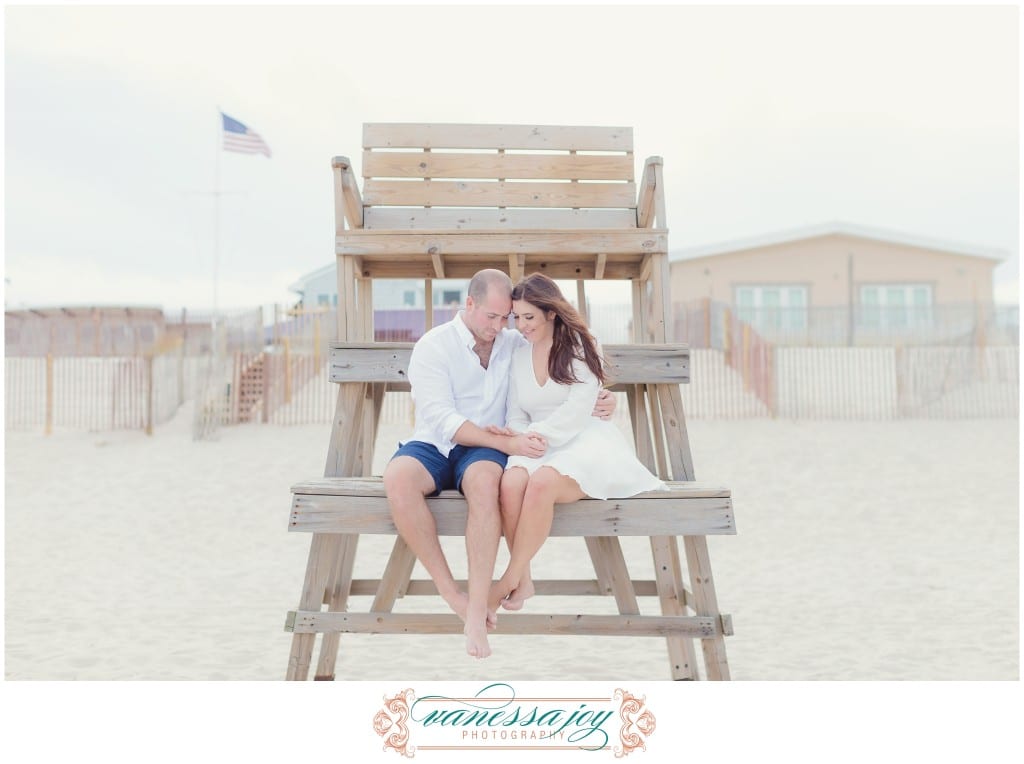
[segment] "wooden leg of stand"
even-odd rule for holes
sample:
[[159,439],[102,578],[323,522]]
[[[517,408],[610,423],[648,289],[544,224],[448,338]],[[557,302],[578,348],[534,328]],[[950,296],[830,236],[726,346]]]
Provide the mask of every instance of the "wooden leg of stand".
[[[298,610],[319,610],[324,600],[330,573],[330,564],[336,558],[332,545],[338,543],[338,537],[327,534],[314,533],[312,538],[306,573]],[[293,635],[292,646],[287,669],[286,679],[302,681],[307,680],[316,634],[297,633]]]
[[620,543],[618,537],[598,537],[598,547],[604,560],[613,594],[620,614],[627,615],[640,615],[640,610],[633,584],[628,572]]
[[599,537],[585,537],[585,542],[593,564],[597,580],[602,594],[609,595],[613,593],[610,579],[605,558],[599,541]]
[[685,481],[695,480],[694,466],[690,449],[681,393],[679,385],[658,384],[657,388],[662,420],[668,445],[668,453],[671,462],[673,479]]
[[[351,588],[352,574],[359,536],[352,534],[339,535],[339,541],[335,549],[335,559],[332,566],[332,577],[328,584],[325,601],[328,611],[338,612],[347,610],[347,602]],[[329,632],[323,634],[317,669],[313,679],[320,681],[333,681],[335,677],[335,667],[340,637],[340,632]]]
[[[693,606],[698,616],[710,616],[716,619],[720,617],[706,540],[704,536],[687,536],[683,538],[694,601]],[[715,636],[701,640],[708,680],[727,680],[731,678],[726,656],[724,636],[720,630]]]
[[416,561],[416,556],[400,536],[397,537],[372,605],[371,612],[391,612],[397,598],[405,593]]
[[[650,537],[657,586],[662,614],[668,616],[682,616],[686,614],[685,599],[680,581],[678,550],[675,536]],[[666,638],[672,676],[673,680],[698,680],[699,675],[694,646],[692,639],[679,636]]]

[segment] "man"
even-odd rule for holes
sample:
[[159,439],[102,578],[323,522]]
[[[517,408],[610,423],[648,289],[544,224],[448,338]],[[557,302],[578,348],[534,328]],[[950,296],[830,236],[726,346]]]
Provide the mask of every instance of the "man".
[[[498,498],[500,481],[508,454],[542,456],[548,443],[537,434],[503,435],[512,352],[527,341],[516,331],[506,327],[511,308],[512,281],[501,271],[489,269],[478,272],[470,281],[465,307],[450,321],[428,331],[414,346],[408,371],[415,408],[415,429],[412,439],[401,446],[385,469],[383,480],[396,528],[434,581],[440,595],[465,624],[467,654],[481,659],[491,654],[486,631],[496,625],[496,614],[487,610],[487,598],[493,574],[501,530]],[[465,533],[468,563],[468,593],[459,590],[440,545],[435,523],[424,497],[452,488],[460,490],[467,499],[468,513]],[[609,418],[615,407],[614,396],[602,390],[594,415]]]

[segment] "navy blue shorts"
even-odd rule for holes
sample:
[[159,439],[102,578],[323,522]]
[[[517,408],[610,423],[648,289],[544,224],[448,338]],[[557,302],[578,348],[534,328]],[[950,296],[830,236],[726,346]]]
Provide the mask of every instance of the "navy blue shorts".
[[504,470],[508,458],[506,454],[494,449],[483,447],[471,447],[456,445],[446,457],[441,454],[434,445],[420,441],[410,441],[399,447],[392,459],[398,456],[409,456],[414,458],[424,466],[433,478],[436,490],[429,496],[435,496],[443,490],[455,488],[461,492],[461,485],[466,469],[472,464],[479,461],[490,461],[496,463]]

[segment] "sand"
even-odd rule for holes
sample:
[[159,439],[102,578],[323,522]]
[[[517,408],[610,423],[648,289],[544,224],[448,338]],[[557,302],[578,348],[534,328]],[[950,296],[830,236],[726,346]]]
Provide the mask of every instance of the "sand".
[[[806,422],[756,420],[691,421],[690,434],[698,477],[732,487],[739,535],[709,539],[721,609],[733,616],[736,634],[726,641],[733,678],[741,680],[1019,679],[1018,421],[1014,420]],[[291,483],[322,474],[329,429],[325,426],[248,425],[222,429],[213,442],[192,442],[189,406],[150,437],[137,432],[6,433],[6,679],[282,679],[292,637],[282,629],[286,612],[297,605],[310,535],[286,532]],[[340,680],[516,679],[655,680],[668,678],[667,652],[661,639],[494,636],[494,656],[480,663],[466,656],[458,636],[344,635],[336,671]],[[537,577],[590,577],[581,540],[554,539],[534,565]],[[356,577],[378,575],[392,540],[362,538]],[[650,575],[650,549],[643,539],[623,540],[633,574]],[[382,430],[376,470],[406,427],[392,424]],[[535,598],[528,606],[535,612],[564,612],[573,605],[561,598]],[[465,572],[461,540],[445,543],[457,578]],[[398,602],[398,611],[433,610],[437,600],[410,597]],[[613,600],[594,598],[594,611],[613,613]],[[643,613],[656,613],[656,600],[643,599]]]

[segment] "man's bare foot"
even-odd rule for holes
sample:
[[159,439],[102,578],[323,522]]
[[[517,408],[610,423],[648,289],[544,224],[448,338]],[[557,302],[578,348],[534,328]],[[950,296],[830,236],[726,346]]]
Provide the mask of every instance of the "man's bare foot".
[[[444,600],[460,619],[465,624],[467,620],[467,614],[469,603],[468,596],[465,592],[457,591],[454,594],[446,596],[442,595]],[[497,620],[496,606],[494,609],[488,608],[486,615],[486,629],[492,631],[496,628]]]
[[491,654],[491,649],[488,641],[486,624],[481,624],[478,620],[471,623],[466,623],[464,630],[467,654],[478,659],[485,658]]
[[501,601],[500,606],[507,610],[514,611],[522,609],[526,600],[535,595],[535,588],[531,578],[523,581]]

